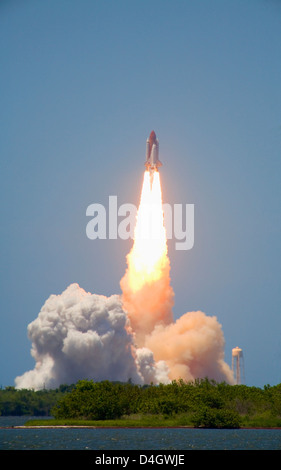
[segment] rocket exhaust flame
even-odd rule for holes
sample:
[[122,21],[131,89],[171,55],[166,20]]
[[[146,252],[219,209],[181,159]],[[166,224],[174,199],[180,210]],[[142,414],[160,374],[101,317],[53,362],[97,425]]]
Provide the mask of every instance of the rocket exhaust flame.
[[[201,311],[186,313],[174,323],[172,310],[174,301],[174,292],[170,284],[170,264],[168,256],[166,233],[164,223],[160,178],[159,172],[155,170],[149,171],[153,180],[151,189],[149,185],[149,172],[145,172],[141,198],[137,216],[134,244],[127,258],[128,269],[120,283],[123,294],[123,306],[128,313],[128,317],[134,333],[137,346],[146,348],[151,351],[156,361],[164,361],[167,368],[167,381],[182,378],[190,380],[210,374],[212,378],[222,379],[232,383],[232,375],[229,367],[223,362],[223,351],[224,341],[220,325],[215,317],[208,317]],[[151,236],[144,240],[141,228],[145,227],[144,233],[148,233],[148,222],[155,224],[153,233],[158,235],[154,238]]]
[[125,381],[131,378],[136,383],[167,383],[172,380],[181,378],[188,381],[206,377],[219,381],[234,383],[233,374],[230,367],[224,362],[224,340],[222,331],[216,317],[210,317],[199,311],[186,313],[174,322],[173,315],[174,292],[170,283],[170,265],[163,211],[159,167],[161,163],[158,158],[159,143],[153,131],[147,142],[146,168],[136,221],[133,246],[127,257],[127,269],[120,283],[122,294],[109,297],[87,293],[77,284],[72,284],[60,295],[51,295],[44,304],[38,316],[28,327],[29,338],[32,342],[32,355],[36,362],[34,369],[26,372],[15,379],[16,387],[39,389],[45,387],[56,387],[63,383],[73,383],[80,379],[106,380],[118,380]]
[[[127,257],[128,268],[120,283],[123,294],[123,305],[128,314],[129,319],[136,336],[138,346],[143,345],[145,335],[151,332],[158,323],[165,324],[172,322],[172,310],[174,295],[173,289],[170,285],[170,264],[167,252],[167,243],[162,202],[160,179],[159,172],[154,170],[151,176],[149,171],[145,171],[141,196],[137,217],[134,236],[134,243],[131,251]],[[152,184],[150,187],[150,178],[152,178]]]
[[134,235],[134,243],[133,248],[127,258],[130,266],[129,277],[130,288],[134,291],[139,290],[143,285],[157,280],[162,277],[162,271],[167,261],[167,246],[166,233],[164,225],[164,217],[162,205],[162,198],[159,173],[155,171],[152,175],[147,171],[145,171],[140,204],[137,215],[136,225]]

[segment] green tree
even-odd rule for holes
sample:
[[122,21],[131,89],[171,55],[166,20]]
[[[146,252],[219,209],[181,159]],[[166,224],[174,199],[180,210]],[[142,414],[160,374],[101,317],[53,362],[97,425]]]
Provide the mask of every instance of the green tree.
[[192,420],[195,427],[212,428],[239,428],[241,424],[241,420],[238,413],[234,411],[222,409],[218,409],[203,407],[193,415]]

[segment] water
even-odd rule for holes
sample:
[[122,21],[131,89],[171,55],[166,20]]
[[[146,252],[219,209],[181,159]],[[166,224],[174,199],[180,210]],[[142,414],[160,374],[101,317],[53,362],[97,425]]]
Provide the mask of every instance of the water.
[[227,430],[163,428],[159,429],[99,429],[95,428],[89,429],[73,429],[69,428],[61,429],[22,429],[10,428],[8,427],[22,425],[30,418],[24,417],[0,417],[0,450],[97,450],[101,451],[110,450],[202,450],[281,450],[281,429],[249,429]]

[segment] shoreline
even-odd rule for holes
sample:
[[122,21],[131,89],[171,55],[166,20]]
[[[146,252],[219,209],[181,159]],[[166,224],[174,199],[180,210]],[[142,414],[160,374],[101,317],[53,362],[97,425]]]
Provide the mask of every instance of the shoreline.
[[14,426],[0,427],[0,429],[211,429],[224,430],[228,429],[233,430],[241,430],[246,429],[253,430],[257,429],[258,430],[281,430],[281,427],[251,427],[229,428],[210,428],[187,426],[102,426],[70,425],[52,425],[54,426],[46,425],[40,425],[28,426],[23,425],[19,426]]

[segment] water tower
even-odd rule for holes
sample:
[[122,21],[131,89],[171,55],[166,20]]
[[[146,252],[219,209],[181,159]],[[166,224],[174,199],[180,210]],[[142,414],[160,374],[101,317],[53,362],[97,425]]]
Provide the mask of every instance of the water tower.
[[237,347],[233,348],[232,351],[232,369],[234,376],[236,384],[240,384],[245,381],[244,372],[244,361],[243,352],[241,348],[237,346]]

